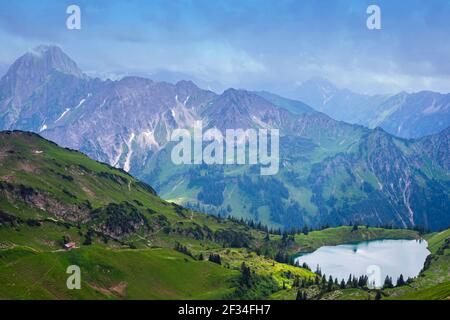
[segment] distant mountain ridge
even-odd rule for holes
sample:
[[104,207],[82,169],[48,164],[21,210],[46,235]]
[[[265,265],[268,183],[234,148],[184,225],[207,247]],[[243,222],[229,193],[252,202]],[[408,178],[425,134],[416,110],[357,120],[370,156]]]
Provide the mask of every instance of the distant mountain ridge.
[[310,114],[316,112],[313,108],[306,104],[300,101],[285,98],[275,94],[265,91],[254,92],[263,98],[268,101],[279,107],[287,110],[294,114]]
[[402,92],[394,95],[371,95],[359,94],[346,89],[339,89],[330,82],[319,78],[314,78],[305,82],[296,88],[295,94],[297,98],[312,106],[317,110],[323,112],[335,119],[366,126],[370,128],[380,127],[392,134],[404,138],[418,138],[439,132],[450,126],[450,94],[444,94],[428,91],[413,93]]
[[[38,55],[27,54],[17,60],[0,82],[0,130],[18,129],[37,132],[60,145],[81,151],[92,158],[123,169],[154,186],[163,198],[214,214],[229,215],[251,219],[276,227],[299,228],[306,224],[317,226],[325,224],[338,225],[357,222],[375,225],[413,226],[418,225],[436,229],[450,225],[450,217],[447,212],[450,190],[448,164],[449,131],[414,141],[406,141],[392,136],[380,129],[373,130],[335,120],[303,103],[287,99],[268,93],[255,93],[244,90],[229,89],[220,94],[199,88],[191,81],[181,81],[174,84],[137,77],[126,77],[117,81],[94,79],[85,76],[59,48],[42,47]],[[170,151],[173,145],[169,140],[170,134],[176,128],[191,128],[198,119],[206,126],[220,129],[239,128],[275,128],[280,130],[280,171],[276,176],[260,177],[257,166],[176,166],[171,162]],[[29,65],[31,69],[26,71],[32,78],[22,77],[21,65]]]

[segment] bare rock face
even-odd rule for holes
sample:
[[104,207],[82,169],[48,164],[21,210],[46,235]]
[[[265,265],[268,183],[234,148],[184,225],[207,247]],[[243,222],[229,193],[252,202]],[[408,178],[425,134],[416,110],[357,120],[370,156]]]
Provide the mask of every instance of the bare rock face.
[[47,127],[47,121],[55,121],[64,110],[64,106],[75,102],[77,93],[86,86],[87,78],[77,66],[60,48],[51,46],[41,46],[17,59],[0,81],[0,123],[3,129],[16,128],[37,131]]
[[434,92],[424,91],[418,93],[408,94],[402,94],[400,99],[396,96],[386,101],[383,105],[386,110],[390,110],[389,116],[382,119],[378,125],[388,132],[394,135],[405,138],[418,138],[437,133],[447,128],[450,124],[450,94],[442,94]]
[[13,96],[13,105],[20,105],[40,86],[45,82],[52,73],[57,72],[75,77],[81,79],[85,77],[74,61],[71,60],[60,48],[51,46],[39,46],[32,51],[27,53],[15,61],[1,81],[2,94],[9,94]]
[[70,121],[57,123],[47,128],[43,135],[63,145],[78,149],[97,159],[122,168],[129,171],[136,165],[140,166],[156,151],[161,149],[169,140],[171,132],[177,128],[190,128],[198,118],[197,111],[216,95],[211,92],[202,90],[192,84],[179,83],[175,85],[167,83],[156,82],[147,79],[134,77],[128,77],[115,82],[109,81],[99,84],[94,92],[86,94],[85,98],[80,100],[80,106],[73,109],[74,116]]

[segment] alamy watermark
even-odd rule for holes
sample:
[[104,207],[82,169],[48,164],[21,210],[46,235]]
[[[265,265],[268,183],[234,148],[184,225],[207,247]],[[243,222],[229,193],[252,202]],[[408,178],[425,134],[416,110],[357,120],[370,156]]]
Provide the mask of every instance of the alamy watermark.
[[71,5],[67,7],[66,12],[69,16],[66,21],[66,25],[67,29],[72,30],[80,30],[81,28],[81,10],[79,6],[77,5]]
[[377,265],[371,265],[367,267],[366,272],[367,277],[368,275],[368,280],[367,284],[369,288],[373,289],[382,287],[383,283],[382,285],[381,268]]
[[66,283],[66,285],[69,290],[72,290],[77,289],[77,290],[81,289],[81,270],[79,266],[75,265],[71,265],[66,269],[66,273],[71,275],[67,278]]
[[172,132],[170,139],[173,142],[178,142],[173,148],[171,154],[171,159],[173,163],[177,165],[186,164],[200,164],[217,165],[221,164],[228,165],[238,164],[261,165],[260,170],[260,175],[274,175],[278,173],[279,167],[279,129],[225,129],[225,137],[221,131],[215,128],[209,129],[203,133],[203,126],[202,121],[197,121],[192,130],[184,129],[177,129]]
[[367,7],[366,13],[370,15],[367,19],[366,24],[368,29],[371,30],[379,30],[382,28],[381,23],[381,8],[377,5],[371,5]]

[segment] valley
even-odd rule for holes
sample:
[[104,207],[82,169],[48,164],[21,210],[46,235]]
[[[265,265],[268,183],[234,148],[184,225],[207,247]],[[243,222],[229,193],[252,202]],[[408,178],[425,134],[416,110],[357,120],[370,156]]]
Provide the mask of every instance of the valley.
[[[420,237],[417,231],[350,226],[293,234],[270,232],[263,227],[232,219],[219,218],[192,211],[160,199],[150,186],[137,180],[122,170],[94,161],[77,151],[61,148],[33,133],[5,131],[0,134],[0,298],[5,299],[262,299],[276,296],[287,297],[289,292],[296,291],[298,281],[313,282],[317,276],[310,270],[288,264],[298,252],[310,252],[322,246],[375,239],[416,239]],[[66,285],[68,265],[79,265],[82,277],[80,290],[67,290]],[[446,258],[449,250],[441,247],[448,233],[435,233],[428,238],[430,249]],[[446,292],[445,277],[426,282],[426,290],[437,287]],[[440,268],[442,256],[437,256],[437,262],[430,260],[430,268]],[[75,243],[75,248],[68,250],[62,249],[69,241]]]

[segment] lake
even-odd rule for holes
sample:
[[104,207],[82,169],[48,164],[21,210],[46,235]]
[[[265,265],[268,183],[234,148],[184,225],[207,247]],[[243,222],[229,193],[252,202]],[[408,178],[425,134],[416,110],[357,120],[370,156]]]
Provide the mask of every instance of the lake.
[[427,248],[427,242],[423,240],[377,240],[333,246],[324,246],[311,253],[299,256],[296,260],[301,266],[305,261],[314,272],[318,264],[323,274],[330,275],[334,278],[343,279],[347,280],[350,274],[357,276],[365,275],[369,275],[369,283],[375,283],[375,287],[381,287],[387,274],[391,276],[395,285],[397,279],[402,273],[405,280],[409,277],[416,277],[423,267],[425,259],[430,253]]

